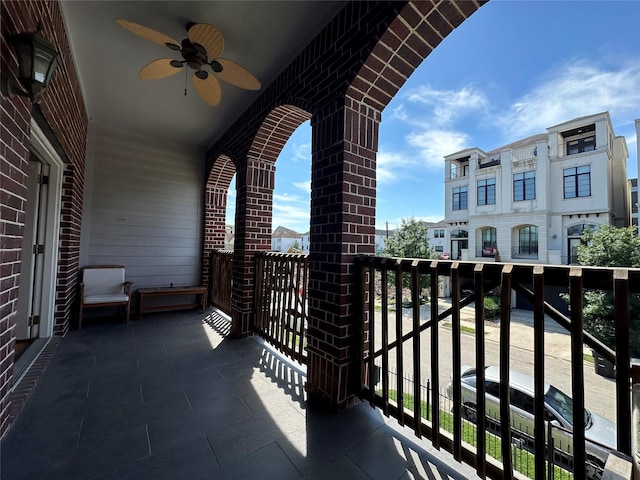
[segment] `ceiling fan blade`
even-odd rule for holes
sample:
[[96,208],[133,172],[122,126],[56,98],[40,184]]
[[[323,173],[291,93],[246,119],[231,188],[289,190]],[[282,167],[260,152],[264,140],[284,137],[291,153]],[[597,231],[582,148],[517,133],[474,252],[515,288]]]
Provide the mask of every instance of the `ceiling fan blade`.
[[180,49],[180,42],[164,34],[145,26],[122,19],[116,19],[116,22],[121,26],[138,36],[161,46],[166,46],[173,45],[173,50]]
[[139,78],[146,80],[150,80],[164,78],[174,75],[183,69],[181,67],[176,67],[171,64],[172,59],[163,58],[150,62],[141,69],[139,73]]
[[261,83],[250,73],[243,67],[231,60],[222,58],[215,59],[222,67],[222,71],[216,73],[217,76],[226,82],[237,87],[248,90],[259,90],[261,87]]
[[201,23],[199,24],[194,24],[188,31],[188,36],[191,43],[203,45],[202,46],[206,49],[208,58],[212,58],[218,56],[224,51],[224,39],[222,33],[217,28],[209,24]]
[[192,83],[195,89],[202,99],[208,104],[212,106],[215,106],[219,104],[221,97],[221,90],[220,85],[216,78],[211,73],[204,79],[199,78],[195,72],[192,77]]

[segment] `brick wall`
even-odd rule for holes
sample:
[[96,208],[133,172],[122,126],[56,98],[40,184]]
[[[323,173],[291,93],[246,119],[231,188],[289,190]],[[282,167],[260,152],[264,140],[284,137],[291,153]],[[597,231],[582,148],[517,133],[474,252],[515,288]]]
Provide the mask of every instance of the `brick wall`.
[[[236,160],[237,181],[236,234],[234,268],[234,331],[247,334],[251,327],[252,252],[266,247],[271,211],[264,202],[271,200],[267,191],[248,189],[250,168],[264,168],[269,172],[284,144],[303,118],[312,118],[312,183],[309,311],[310,315],[308,336],[309,360],[307,389],[312,400],[334,409],[350,405],[359,378],[358,311],[354,264],[356,254],[374,254],[377,135],[381,112],[425,57],[455,28],[485,2],[422,1],[418,2],[352,2],[311,42],[297,59],[265,90],[261,96],[208,152],[208,169],[217,169],[220,155],[227,154]],[[283,105],[293,106],[287,128],[277,121]]]
[[84,175],[84,160],[87,124],[86,114],[58,2],[30,2],[2,1],[0,7],[1,56],[0,67],[3,73],[9,72],[15,74],[17,67],[14,49],[7,43],[8,35],[36,30],[39,20],[43,25],[43,35],[56,46],[63,59],[48,92],[44,95],[40,104],[33,106],[24,96],[2,97],[0,101],[0,169],[2,209],[0,215],[0,233],[2,237],[0,254],[0,437],[9,427],[10,390],[13,382],[13,358],[15,338],[16,305],[20,283],[20,261],[25,218],[26,185],[31,120],[35,119],[44,131],[52,133],[51,143],[59,149],[59,154],[68,164],[64,179],[61,222],[58,281],[54,332],[61,335],[68,329],[71,307],[74,301],[79,249],[79,241]]

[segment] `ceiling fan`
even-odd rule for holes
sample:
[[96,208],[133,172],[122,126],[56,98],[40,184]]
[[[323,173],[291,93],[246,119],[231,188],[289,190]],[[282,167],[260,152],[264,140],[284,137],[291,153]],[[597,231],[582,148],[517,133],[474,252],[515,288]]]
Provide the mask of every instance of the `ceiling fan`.
[[190,23],[186,25],[187,37],[180,42],[166,35],[148,27],[122,19],[115,19],[118,24],[138,36],[161,46],[165,46],[174,51],[180,52],[182,59],[163,58],[150,62],[140,70],[139,75],[141,79],[156,79],[165,78],[176,74],[182,70],[185,65],[194,70],[192,77],[192,83],[196,91],[207,104],[214,106],[219,104],[221,97],[221,89],[217,78],[237,87],[248,90],[257,90],[261,89],[261,83],[242,66],[231,60],[219,57],[224,49],[224,41],[222,33],[214,26],[204,23]]

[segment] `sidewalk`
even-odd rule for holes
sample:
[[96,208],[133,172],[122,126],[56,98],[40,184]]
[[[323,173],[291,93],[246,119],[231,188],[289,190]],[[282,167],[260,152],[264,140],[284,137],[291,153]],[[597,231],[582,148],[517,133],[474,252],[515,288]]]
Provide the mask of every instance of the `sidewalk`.
[[[545,354],[570,361],[571,355],[571,338],[569,332],[548,316],[545,316]],[[511,347],[533,351],[533,311],[521,309],[511,309]],[[473,303],[461,309],[461,324],[475,330],[475,307]],[[500,323],[499,318],[496,322],[490,321],[485,321],[485,338],[492,341],[499,342],[500,338]],[[447,299],[438,298],[439,311],[444,311],[452,305]],[[585,352],[590,353],[590,349],[586,348]]]

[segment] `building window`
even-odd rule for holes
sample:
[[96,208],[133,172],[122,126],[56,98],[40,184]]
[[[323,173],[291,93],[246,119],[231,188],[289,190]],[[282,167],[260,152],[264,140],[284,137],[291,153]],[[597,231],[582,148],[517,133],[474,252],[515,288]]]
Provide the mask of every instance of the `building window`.
[[434,238],[444,238],[445,236],[445,229],[434,229]]
[[496,252],[497,246],[497,232],[496,228],[490,227],[481,230],[482,243],[481,252],[479,256],[486,257],[494,257]]
[[567,141],[566,145],[567,155],[576,154],[595,150],[596,144],[595,135],[586,137]]
[[513,179],[513,195],[514,201],[535,200],[535,170],[526,172],[514,174]]
[[564,175],[564,198],[586,197],[591,196],[590,181],[590,165],[564,169],[563,171]]
[[459,187],[453,188],[453,210],[462,210],[467,209],[467,186],[463,187]]
[[515,258],[522,257],[528,257],[533,256],[537,257],[538,253],[538,226],[529,226],[521,227],[518,232],[519,241]]
[[436,252],[442,252],[444,251],[444,247],[442,246],[434,246],[435,253]]
[[480,180],[477,183],[477,205],[486,205],[495,204],[495,177],[490,179]]

